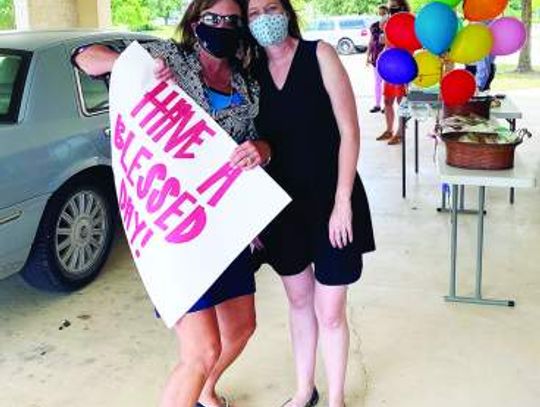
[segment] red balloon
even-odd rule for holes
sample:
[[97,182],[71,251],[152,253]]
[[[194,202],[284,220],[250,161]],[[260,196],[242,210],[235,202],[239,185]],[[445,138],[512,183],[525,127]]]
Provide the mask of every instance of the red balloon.
[[474,95],[476,91],[476,84],[475,77],[470,72],[460,69],[458,70],[454,70],[443,77],[441,84],[441,92],[444,103],[448,106],[458,106],[467,103]]
[[415,33],[415,17],[413,14],[405,12],[401,12],[396,14],[395,14],[390,18],[386,24],[385,31],[386,39],[392,46],[405,49],[412,53],[417,50],[423,48]]

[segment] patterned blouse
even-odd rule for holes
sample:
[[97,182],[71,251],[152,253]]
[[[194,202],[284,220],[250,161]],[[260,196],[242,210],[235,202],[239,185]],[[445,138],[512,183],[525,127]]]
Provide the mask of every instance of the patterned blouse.
[[202,67],[195,52],[190,52],[184,49],[172,40],[159,40],[142,44],[147,51],[155,58],[163,58],[175,75],[179,86],[216,120],[219,125],[238,143],[259,138],[255,127],[254,120],[259,111],[259,102],[260,88],[256,81],[243,75],[239,70],[233,70],[232,86],[242,97],[244,103],[214,112],[209,103],[202,78]]

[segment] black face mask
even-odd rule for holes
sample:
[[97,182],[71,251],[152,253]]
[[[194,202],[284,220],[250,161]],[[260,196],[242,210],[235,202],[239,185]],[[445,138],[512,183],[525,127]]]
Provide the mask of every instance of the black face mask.
[[224,28],[212,27],[202,23],[200,23],[195,27],[195,32],[198,38],[200,44],[204,49],[217,58],[231,58],[235,56],[239,46],[240,36],[238,30],[234,29],[228,29]]
[[390,7],[389,11],[390,15],[392,15],[400,12],[405,11],[404,7],[396,6],[392,7]]

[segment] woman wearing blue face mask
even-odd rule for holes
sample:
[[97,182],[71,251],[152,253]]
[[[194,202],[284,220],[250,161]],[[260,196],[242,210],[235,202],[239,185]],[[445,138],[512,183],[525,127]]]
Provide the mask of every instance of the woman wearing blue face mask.
[[267,170],[294,200],[260,236],[268,261],[281,277],[289,300],[291,334],[295,356],[297,387],[294,397],[286,403],[286,407],[315,406],[319,398],[314,382],[314,375],[317,343],[320,338],[326,367],[329,407],[344,407],[344,387],[349,345],[349,332],[346,315],[347,287],[361,278],[362,254],[375,249],[370,213],[367,198],[357,170],[360,136],[356,105],[349,78],[333,47],[323,42],[309,42],[301,39],[296,15],[289,0],[248,0],[248,17],[251,34],[263,49],[256,71],[261,88],[260,111],[257,121],[258,132],[271,144],[273,156]]
[[[249,170],[269,160],[270,153],[269,146],[258,138],[254,123],[258,110],[259,86],[244,74],[243,65],[247,65],[246,51],[241,48],[242,30],[245,25],[242,16],[245,3],[239,0],[193,0],[189,6],[179,28],[181,41],[160,41],[143,44],[157,60],[156,77],[160,80],[174,80],[230,134],[240,145],[231,158],[233,164]],[[255,328],[254,294],[255,290],[254,267],[249,249],[245,249],[208,291],[173,328],[180,342],[180,362],[173,371],[164,390],[161,407],[195,406],[204,407],[222,407],[228,404],[216,395],[215,386],[222,374],[237,358],[247,343]],[[95,45],[86,49],[74,58],[80,68],[92,75],[100,75],[110,72],[118,54],[105,46]]]

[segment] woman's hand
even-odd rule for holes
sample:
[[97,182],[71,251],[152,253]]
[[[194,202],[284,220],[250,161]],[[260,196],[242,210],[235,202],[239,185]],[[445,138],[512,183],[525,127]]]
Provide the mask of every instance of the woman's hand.
[[352,208],[350,199],[338,199],[335,203],[329,222],[329,238],[332,246],[335,248],[343,249],[349,244],[353,242],[352,217]]
[[170,80],[174,79],[174,74],[171,68],[166,65],[165,61],[161,58],[156,58],[155,60],[154,73],[155,79],[161,82],[166,82]]
[[271,150],[269,145],[266,141],[260,140],[253,141],[247,141],[238,146],[234,151],[230,159],[231,164],[235,167],[239,167],[245,170],[250,170],[268,161],[271,155]]

